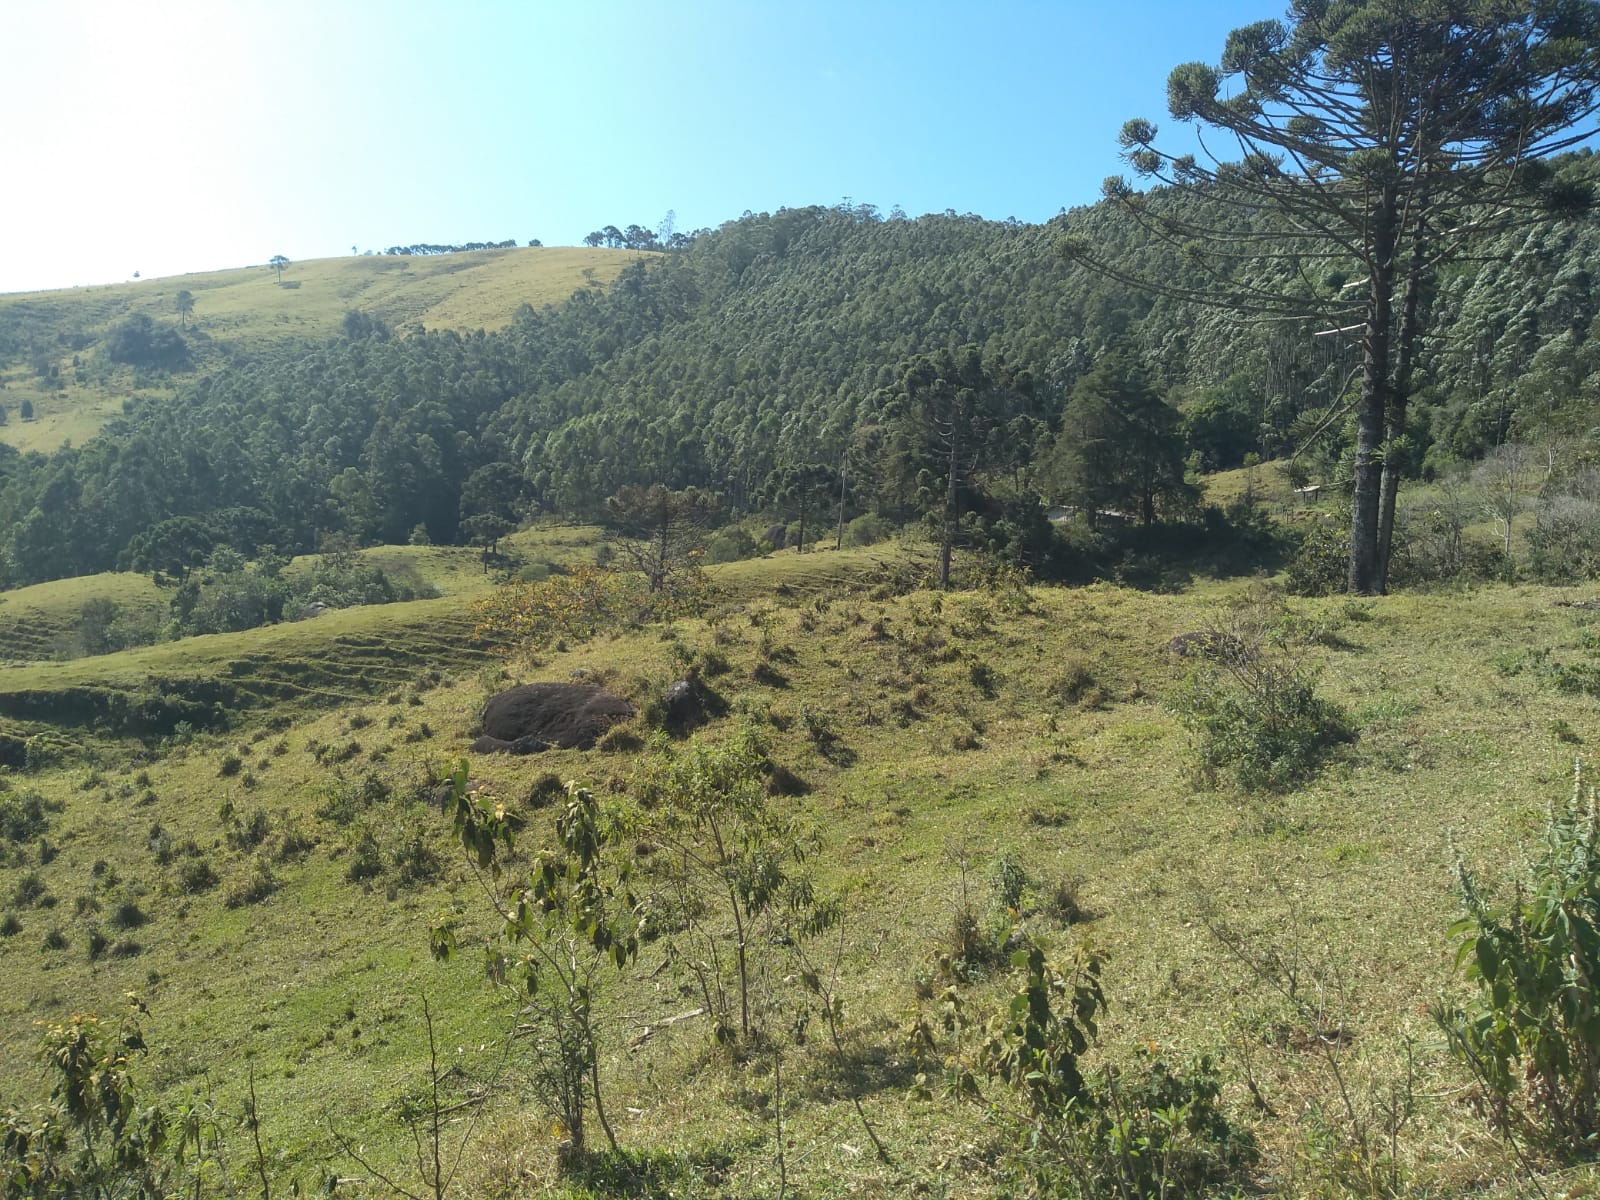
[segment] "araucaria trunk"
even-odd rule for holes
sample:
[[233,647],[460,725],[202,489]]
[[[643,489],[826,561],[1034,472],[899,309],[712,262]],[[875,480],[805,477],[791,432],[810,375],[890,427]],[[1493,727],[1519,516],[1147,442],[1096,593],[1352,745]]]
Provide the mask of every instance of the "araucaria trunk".
[[1390,386],[1390,325],[1393,295],[1396,204],[1393,190],[1386,190],[1379,196],[1372,213],[1372,255],[1365,326],[1361,389],[1357,414],[1348,591],[1358,595],[1372,595],[1382,590],[1379,548],[1379,513],[1382,476],[1382,452]]

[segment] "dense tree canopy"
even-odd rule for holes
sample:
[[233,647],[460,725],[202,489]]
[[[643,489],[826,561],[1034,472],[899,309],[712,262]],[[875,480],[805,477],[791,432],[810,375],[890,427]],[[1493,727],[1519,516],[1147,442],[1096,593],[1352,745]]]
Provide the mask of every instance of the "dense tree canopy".
[[[1314,319],[1319,336],[1351,338],[1361,354],[1355,424],[1349,589],[1360,594],[1385,590],[1398,482],[1408,447],[1409,406],[1430,297],[1440,268],[1469,254],[1476,236],[1529,223],[1545,212],[1586,211],[1590,191],[1554,175],[1542,160],[1587,138],[1600,100],[1600,7],[1566,0],[1429,0],[1297,0],[1287,22],[1261,21],[1230,33],[1218,67],[1196,62],[1176,67],[1168,82],[1168,108],[1175,119],[1200,126],[1202,154],[1163,152],[1151,121],[1130,120],[1120,136],[1128,160],[1138,173],[1265,217],[1256,229],[1143,204],[1122,180],[1108,180],[1108,193],[1143,218],[1156,236],[1189,242],[1190,258],[1210,273],[1207,288],[1159,277],[1146,282],[1177,295],[1272,320]],[[1121,279],[1137,275],[1079,242],[1073,252]],[[1244,259],[1277,264],[1277,269],[1245,275],[1237,269]],[[1206,135],[1239,157],[1221,159]]]
[[[332,341],[243,355],[182,385],[169,401],[134,404],[92,441],[45,456],[0,448],[0,538],[6,580],[19,583],[113,568],[140,535],[174,516],[230,526],[215,536],[247,553],[269,543],[286,553],[312,549],[330,531],[401,543],[420,527],[435,544],[465,541],[463,491],[479,469],[501,463],[522,475],[522,502],[551,513],[606,519],[605,500],[630,485],[714,491],[732,516],[778,502],[784,469],[849,460],[850,517],[872,508],[897,521],[923,515],[914,469],[908,477],[901,388],[911,364],[973,347],[986,371],[1029,381],[1026,403],[1006,417],[1007,429],[959,499],[971,520],[990,520],[1016,497],[1050,492],[1034,457],[1058,432],[1069,397],[1113,345],[1138,364],[1152,393],[1175,409],[1188,446],[1214,467],[1284,453],[1323,431],[1311,468],[1325,483],[1355,439],[1346,422],[1326,419],[1358,358],[1311,326],[1247,324],[1190,299],[1137,292],[1057,253],[1062,236],[1084,237],[1139,270],[1202,287],[1206,270],[1109,201],[1036,227],[947,213],[910,220],[861,207],[795,209],[755,215],[694,235],[680,252],[631,263],[608,289],[583,288],[563,305],[522,312],[500,333],[396,332],[357,312]],[[1441,266],[1434,289],[1432,335],[1420,342],[1406,470],[1420,471],[1558,426],[1587,437],[1586,407],[1600,391],[1591,327],[1600,308],[1591,265],[1600,259],[1600,230],[1548,221],[1480,235],[1469,263]],[[0,308],[0,361],[20,361],[79,339],[65,307],[32,299]],[[1260,219],[1195,194],[1154,191],[1146,205],[1245,227]],[[1560,162],[1557,181],[1585,185],[1595,165],[1586,153]],[[1244,274],[1277,270],[1271,257],[1239,266]]]

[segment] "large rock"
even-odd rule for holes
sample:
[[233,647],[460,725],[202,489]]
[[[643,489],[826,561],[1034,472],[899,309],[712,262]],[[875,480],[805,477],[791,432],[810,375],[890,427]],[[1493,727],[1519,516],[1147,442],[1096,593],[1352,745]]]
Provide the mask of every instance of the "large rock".
[[668,729],[675,733],[685,733],[702,723],[706,716],[705,708],[698,690],[690,680],[680,679],[667,686],[664,694],[665,722]]
[[481,720],[482,737],[471,747],[478,752],[532,753],[552,747],[589,749],[613,725],[632,718],[636,711],[630,702],[593,685],[574,683],[537,683],[512,688],[493,697],[486,703]]

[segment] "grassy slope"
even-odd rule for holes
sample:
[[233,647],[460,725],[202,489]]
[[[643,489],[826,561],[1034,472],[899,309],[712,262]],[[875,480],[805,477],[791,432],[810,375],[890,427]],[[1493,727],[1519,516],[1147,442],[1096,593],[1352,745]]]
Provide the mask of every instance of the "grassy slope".
[[82,606],[91,599],[107,599],[126,609],[164,609],[166,598],[147,575],[109,573],[67,579],[0,593],[0,663],[47,659],[74,653],[72,636]]
[[[346,312],[357,308],[400,328],[419,324],[428,328],[491,329],[505,325],[522,303],[538,307],[561,301],[592,282],[604,286],[639,256],[636,252],[583,248],[522,248],[433,256],[379,256],[310,260],[291,265],[280,284],[272,270],[263,266],[60,291],[0,296],[0,322],[21,306],[42,315],[42,327],[66,336],[79,331],[97,338],[131,314],[143,311],[161,323],[176,322],[173,297],[184,288],[195,297],[192,348],[202,367],[225,346],[251,352],[289,341],[321,340],[337,331]],[[104,384],[97,380],[97,346],[82,351],[89,381],[77,384],[70,351],[63,342],[56,361],[68,386],[64,391],[45,389],[28,362],[0,363],[0,400],[9,410],[10,423],[0,427],[0,440],[23,450],[50,451],[68,440],[81,444],[122,409],[123,398],[134,394],[161,395],[166,385],[136,386],[130,370],[118,368]],[[22,422],[19,410],[24,399],[34,402],[36,420]]]
[[[17,665],[73,657],[77,652],[72,636],[84,604],[91,599],[107,599],[127,609],[167,610],[172,590],[157,587],[148,576],[132,573],[107,573],[48,582],[0,593],[0,665]],[[389,572],[402,574],[433,586],[445,597],[467,597],[495,586],[493,576],[485,572],[478,550],[464,547],[378,546],[362,551],[362,556]],[[564,563],[591,557],[602,536],[598,527],[544,525],[527,529],[505,539],[506,552],[520,561]],[[310,569],[317,555],[296,557],[284,570],[291,576]],[[167,646],[156,658],[181,658],[187,652]]]
[[[1174,598],[1105,587],[1036,591],[1033,612],[1003,613],[982,597],[871,599],[845,591],[852,576],[875,576],[887,551],[774,557],[724,570],[734,592],[716,623],[680,622],[677,638],[692,649],[719,648],[733,668],[715,682],[730,699],[770,709],[775,755],[815,787],[791,804],[825,828],[824,881],[850,896],[841,967],[853,1058],[848,1074],[899,1160],[892,1171],[865,1154],[838,1067],[815,1045],[786,1068],[792,1175],[809,1195],[906,1194],[947,1183],[953,1194],[984,1194],[997,1186],[981,1111],[903,1099],[915,1070],[900,1039],[917,976],[947,926],[960,882],[951,849],[966,846],[980,903],[995,853],[1014,854],[1043,880],[1078,874],[1095,919],[1080,934],[1109,952],[1107,1043],[1119,1052],[1152,1039],[1168,1052],[1228,1051],[1229,1100],[1265,1141],[1280,1190],[1296,1192],[1294,1150],[1307,1144],[1310,1106],[1334,1104],[1329,1078],[1303,1042],[1281,1036],[1284,1007],[1205,931],[1208,910],[1264,945],[1336,964],[1348,987],[1331,1016],[1351,1032],[1351,1081],[1391,1080],[1405,1038],[1421,1042],[1422,1106],[1402,1149],[1420,1178],[1449,1193],[1501,1178],[1508,1165],[1458,1098],[1462,1079],[1432,1050],[1423,1004],[1449,983],[1449,835],[1500,880],[1552,794],[1565,792],[1572,736],[1589,746],[1600,734],[1597,704],[1495,666],[1522,649],[1589,658],[1597,613],[1555,605],[1572,595],[1531,588],[1295,606],[1332,629],[1322,687],[1354,712],[1362,739],[1312,787],[1273,801],[1194,789],[1185,776],[1182,732],[1158,702],[1182,672],[1164,642],[1198,626],[1237,585],[1208,585]],[[38,870],[60,903],[21,911],[24,932],[0,942],[0,1074],[10,1095],[28,1087],[32,1020],[110,1006],[125,988],[139,987],[151,1004],[158,1079],[175,1087],[208,1063],[236,1106],[240,1056],[254,1054],[271,1141],[302,1164],[329,1153],[326,1113],[392,1154],[394,1133],[377,1110],[415,1080],[422,1047],[415,997],[432,996],[444,1045],[471,1066],[498,1025],[471,960],[441,968],[427,961],[425,925],[447,896],[459,895],[482,928],[482,905],[426,805],[389,801],[370,814],[378,830],[429,829],[449,865],[436,888],[357,886],[342,880],[353,834],[315,816],[328,780],[375,770],[399,783],[460,754],[487,686],[474,659],[450,666],[440,687],[417,658],[397,666],[389,702],[353,702],[330,714],[289,704],[290,730],[206,739],[150,767],[149,795],[128,770],[96,778],[82,766],[39,777],[38,786],[69,804],[49,836],[61,855],[0,870],[0,905],[26,870]],[[608,998],[610,1103],[630,1146],[725,1146],[738,1155],[727,1184],[741,1194],[773,1185],[763,1073],[733,1071],[703,1053],[704,1030],[691,1021],[626,1050],[640,1025],[693,1006],[665,976],[646,979],[660,955],[650,950],[633,984]],[[229,911],[217,899],[246,868],[246,856],[221,844],[223,799],[299,822],[318,842],[306,860],[279,866],[283,889],[261,905]],[[195,665],[312,653],[300,640],[370,620],[372,645],[402,646],[442,610],[418,604],[161,649]],[[658,631],[579,645],[512,676],[563,680],[580,666],[639,696],[681,670]],[[468,1158],[469,1192],[532,1187],[551,1165],[513,1094],[499,1100]],[[89,963],[78,898],[96,890],[89,867],[98,859],[146,890],[142,954]],[[547,769],[610,790],[626,781],[628,757],[566,751],[533,759],[475,759],[472,770],[513,800]],[[193,836],[225,877],[221,888],[194,899],[174,895],[145,838],[154,822],[175,837]],[[846,767],[828,763],[806,739],[801,708],[832,720],[854,758]],[[1072,658],[1093,674],[1105,703],[1063,705],[1049,689]],[[752,681],[763,626],[794,658],[775,662],[782,680]],[[1251,1113],[1239,1084],[1243,1052],[1276,1120]],[[359,748],[337,769],[308,752],[319,743]],[[65,951],[42,951],[43,930],[59,923],[72,940]],[[252,783],[218,775],[227,752],[241,755]],[[1075,938],[1038,914],[1028,921],[1062,947]],[[974,680],[978,662],[998,673],[990,696]]]

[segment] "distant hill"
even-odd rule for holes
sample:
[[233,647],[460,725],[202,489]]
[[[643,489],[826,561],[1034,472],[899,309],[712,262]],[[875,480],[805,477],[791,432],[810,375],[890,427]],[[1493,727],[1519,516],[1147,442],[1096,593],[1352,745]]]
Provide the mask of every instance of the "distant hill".
[[[608,498],[627,485],[697,486],[721,495],[726,515],[799,519],[794,479],[848,461],[847,519],[864,514],[899,525],[925,516],[930,450],[907,384],[935,358],[969,347],[1006,395],[983,445],[984,470],[962,503],[988,544],[1036,568],[1056,554],[1043,506],[1128,482],[1115,455],[1091,464],[1063,432],[1069,401],[1106,405],[1106,438],[1127,441],[1111,417],[1124,384],[1153,398],[1164,472],[1208,474],[1289,455],[1317,483],[1348,478],[1353,429],[1340,415],[1360,354],[1313,323],[1244,321],[1211,306],[1141,294],[1064,256],[1062,241],[1086,242],[1145,276],[1207,286],[1184,252],[1105,202],[1035,226],[953,213],[885,218],[866,205],[756,213],[697,234],[672,252],[515,250],[290,266],[282,287],[267,269],[234,275],[238,292],[272,301],[227,327],[230,289],[205,290],[202,276],[162,283],[143,310],[96,310],[97,292],[33,298],[34,310],[0,308],[0,358],[71,399],[83,385],[82,424],[103,435],[47,458],[20,455],[0,440],[0,578],[8,587],[132,566],[172,519],[199,521],[209,543],[304,554],[333,532],[362,543],[465,542],[464,520],[497,508],[584,520],[603,519]],[[1600,393],[1600,224],[1549,222],[1483,239],[1431,287],[1403,460],[1407,473],[1425,478],[1502,445],[1565,439],[1564,472],[1592,462],[1592,397]],[[545,307],[512,270],[565,255],[573,269]],[[1269,253],[1237,263],[1239,279],[1271,289],[1282,265]],[[1246,220],[1225,206],[1161,192],[1153,205],[1188,205],[1215,222]],[[179,283],[191,284],[199,329],[184,333],[169,306]],[[112,364],[113,355],[192,361],[192,370]],[[63,360],[20,366],[42,331]],[[1561,168],[1580,183],[1598,170],[1593,156],[1573,156]],[[1118,361],[1138,364],[1127,381],[1095,374]],[[1318,286],[1343,287],[1350,271],[1330,269]]]
[[[624,249],[552,248],[497,249],[434,255],[378,255],[292,262],[280,277],[266,265],[109,285],[0,296],[0,402],[8,410],[0,441],[21,450],[51,451],[66,442],[82,443],[122,410],[127,398],[168,395],[186,376],[290,344],[317,342],[339,331],[346,313],[356,309],[397,329],[495,330],[506,325],[523,303],[537,308],[566,300],[575,291],[606,286],[641,253]],[[125,321],[147,316],[157,334],[178,333],[188,358],[188,370],[172,370],[155,356],[148,365],[112,361],[113,338]],[[193,296],[193,312],[180,317],[175,300],[181,290]],[[32,405],[33,420],[20,417],[24,401]]]

